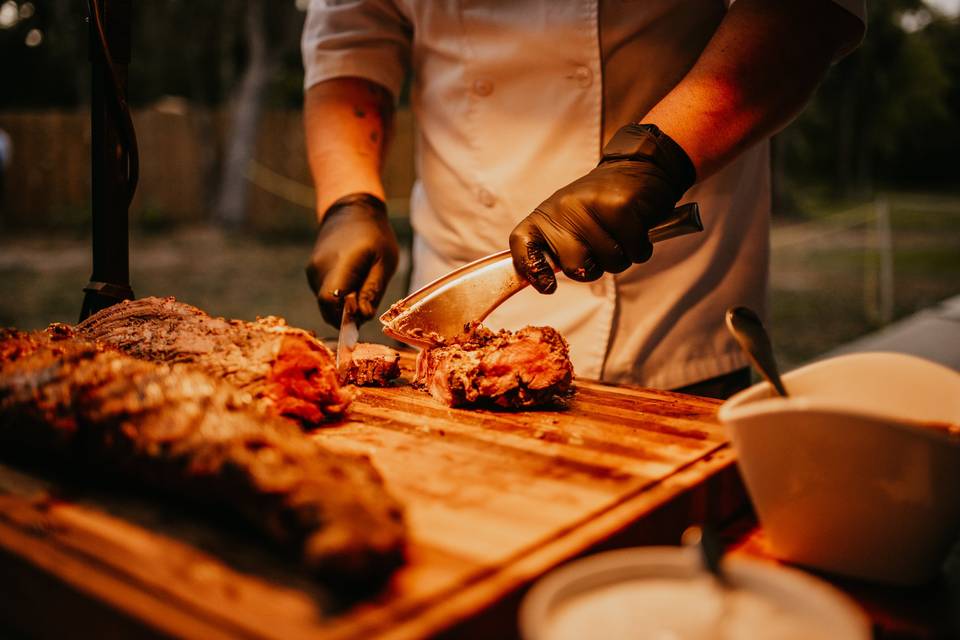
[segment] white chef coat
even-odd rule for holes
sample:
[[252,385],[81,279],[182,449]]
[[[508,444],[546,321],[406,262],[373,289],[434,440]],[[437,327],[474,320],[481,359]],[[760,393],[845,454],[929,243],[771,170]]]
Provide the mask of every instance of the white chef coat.
[[[480,2],[464,0],[312,0],[302,38],[306,88],[326,79],[353,76],[376,82],[398,96],[408,70],[412,73],[411,104],[417,120],[416,180],[411,197],[411,222],[415,232],[411,288],[415,289],[465,263],[506,248],[509,231],[549,195],[596,167],[603,143],[621,126],[641,118],[689,71],[724,15],[724,0],[525,0]],[[529,288],[508,301],[485,321],[492,328],[541,324],[556,327],[568,340],[577,376],[671,389],[748,366],[739,349],[723,327],[723,312],[732,305],[747,305],[763,313],[767,278],[770,195],[768,143],[763,141],[690,190],[683,200],[699,202],[706,231],[658,244],[648,262],[588,284],[562,278],[554,295],[544,296]],[[865,0],[834,0],[862,18]]]

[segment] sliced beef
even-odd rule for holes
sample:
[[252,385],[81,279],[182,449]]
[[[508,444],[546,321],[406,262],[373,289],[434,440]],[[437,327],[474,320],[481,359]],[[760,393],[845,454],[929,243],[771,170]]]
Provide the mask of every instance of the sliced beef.
[[237,515],[326,580],[355,585],[376,584],[402,562],[405,534],[401,506],[384,488],[382,479],[366,457],[332,452],[320,447],[291,422],[262,412],[248,395],[192,366],[159,364],[136,359],[104,346],[72,337],[70,329],[62,326],[31,334],[7,332],[0,335],[0,454],[78,468],[85,473],[159,489],[179,499]]
[[349,404],[350,396],[339,384],[334,356],[330,349],[306,331],[287,326],[283,320],[272,316],[249,322],[212,317],[201,310],[171,298],[148,297],[115,305],[91,316],[76,327],[77,334],[86,339],[103,342],[137,358],[166,363],[186,363],[196,365],[214,377],[229,382],[262,402],[268,411],[297,420],[308,427],[341,416]]
[[470,323],[461,335],[447,340],[440,346],[422,351],[418,357],[415,385],[426,390],[436,399],[451,406],[490,404],[511,408],[528,408],[552,404],[568,396],[572,387],[573,370],[565,340],[555,329],[548,327],[527,327],[515,332],[503,330],[495,333],[476,323]]
[[341,381],[348,384],[354,384],[360,386],[385,386],[401,375],[400,362],[400,354],[395,350],[384,345],[372,343],[358,343],[353,350],[351,363],[341,372]]

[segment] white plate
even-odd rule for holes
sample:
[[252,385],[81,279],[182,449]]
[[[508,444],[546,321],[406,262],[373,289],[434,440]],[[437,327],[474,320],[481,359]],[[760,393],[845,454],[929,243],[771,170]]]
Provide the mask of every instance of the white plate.
[[673,547],[644,547],[602,553],[572,562],[539,580],[524,599],[520,613],[520,628],[524,640],[565,640],[569,638],[614,638],[628,640],[647,638],[678,640],[689,638],[724,638],[728,640],[782,638],[867,640],[871,637],[869,620],[852,600],[826,583],[797,570],[738,556],[726,556],[723,566],[736,590],[726,597],[702,569],[696,549]]

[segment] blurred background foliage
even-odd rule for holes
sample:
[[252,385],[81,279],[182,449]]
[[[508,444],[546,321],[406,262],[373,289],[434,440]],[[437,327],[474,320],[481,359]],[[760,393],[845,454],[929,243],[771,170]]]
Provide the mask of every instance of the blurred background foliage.
[[[960,291],[960,57],[960,0],[868,0],[869,26],[863,45],[835,65],[800,118],[773,140],[774,208],[771,308],[777,340],[787,362],[794,364]],[[323,331],[301,272],[313,236],[314,216],[300,120],[302,77],[299,44],[306,0],[134,0],[130,98],[141,143],[142,183],[131,211],[133,285],[138,294],[173,294],[218,313],[243,317],[271,313],[285,315],[294,323]],[[0,286],[19,294],[0,298],[0,322],[27,327],[72,320],[89,263],[85,233],[88,225],[89,79],[85,2],[74,0],[0,0],[0,128],[9,132],[15,149],[5,184],[0,186]],[[409,240],[405,198],[413,178],[413,123],[402,107],[385,177],[394,224],[402,239]],[[894,233],[893,247],[880,248],[874,212],[882,210]],[[894,285],[881,285],[880,264],[892,260],[895,267]],[[404,287],[403,267],[384,302],[400,296]],[[894,288],[895,299],[878,302],[877,289]]]
[[[283,63],[269,86],[269,97],[274,104],[297,108],[302,98],[302,70],[299,51],[299,32],[305,13],[289,0],[223,2],[216,0],[133,0],[133,10],[130,100],[133,105],[149,104],[165,96],[180,96],[199,104],[216,105],[228,100],[248,60],[249,43],[243,16],[261,8],[265,21],[262,25],[272,55],[281,55]],[[0,20],[0,55],[4,62],[4,80],[0,88],[3,108],[83,107],[89,101],[89,69],[86,63],[88,37],[85,0],[40,0],[33,2],[4,0],[1,11],[18,17]],[[43,34],[43,42],[34,46],[26,45],[27,35],[36,28]]]
[[[795,191],[808,187],[828,188],[832,196],[863,197],[884,186],[954,188],[958,177],[956,154],[960,139],[960,20],[923,0],[869,0],[869,34],[857,50],[836,64],[802,116],[777,138],[774,154],[778,213],[803,213]],[[174,96],[193,105],[226,106],[238,98],[245,73],[263,57],[269,73],[251,98],[266,108],[300,109],[302,97],[302,69],[298,42],[306,2],[251,0],[221,2],[214,0],[156,0],[134,3],[133,55],[130,67],[130,100],[134,106],[145,107]],[[6,0],[0,4],[0,53],[5,75],[0,87],[0,110],[82,108],[89,99],[89,72],[84,60],[87,36],[84,3],[73,0]],[[29,46],[32,33],[41,33],[42,42]]]
[[960,21],[919,0],[872,0],[868,2],[868,33],[859,48],[834,66],[803,114],[777,138],[775,175],[784,176],[775,210],[782,213],[797,212],[794,190],[809,184],[828,186],[833,194],[849,197],[870,195],[881,187],[957,188],[958,171],[956,156],[960,134]]

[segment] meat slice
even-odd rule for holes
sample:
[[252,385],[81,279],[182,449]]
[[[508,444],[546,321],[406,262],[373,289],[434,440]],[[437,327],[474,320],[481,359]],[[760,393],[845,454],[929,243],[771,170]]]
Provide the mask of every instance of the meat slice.
[[341,382],[361,386],[387,386],[393,380],[400,376],[400,354],[395,350],[384,345],[373,343],[358,343],[354,349],[350,363],[341,373]]
[[306,331],[287,326],[284,320],[272,316],[252,322],[212,317],[193,306],[168,298],[150,297],[115,305],[91,316],[76,327],[78,336],[108,344],[134,357],[164,363],[188,363],[198,366],[214,377],[231,383],[262,402],[267,410],[311,426],[342,415],[350,403],[350,394],[339,386],[334,355],[330,349]]
[[73,338],[70,329],[60,325],[44,332],[0,334],[0,351],[5,359],[0,365],[0,453],[27,461],[50,461],[121,482],[132,481],[188,501],[238,516],[325,579],[356,585],[376,584],[402,562],[405,532],[401,506],[385,489],[380,475],[366,457],[324,450],[289,421],[262,413],[247,395],[195,368],[182,365],[165,365],[139,360],[98,344]]
[[477,323],[469,323],[461,335],[447,340],[440,346],[422,351],[418,356],[415,385],[428,391],[436,400],[452,406],[490,404],[510,408],[529,408],[552,404],[567,397],[571,392],[573,369],[565,340],[555,329],[548,327],[527,327],[515,332],[503,330],[496,333]]

